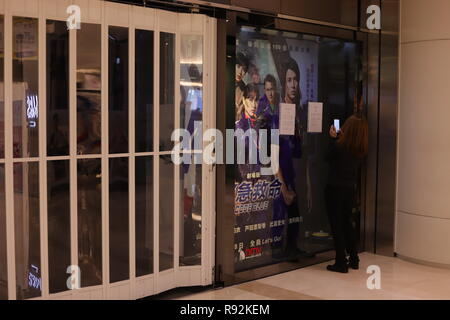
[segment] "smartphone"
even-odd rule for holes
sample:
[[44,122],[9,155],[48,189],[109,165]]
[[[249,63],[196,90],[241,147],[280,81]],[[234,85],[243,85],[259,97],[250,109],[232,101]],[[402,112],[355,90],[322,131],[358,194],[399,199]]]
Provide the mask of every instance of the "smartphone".
[[340,121],[339,119],[335,119],[334,122],[334,126],[337,133],[340,131]]

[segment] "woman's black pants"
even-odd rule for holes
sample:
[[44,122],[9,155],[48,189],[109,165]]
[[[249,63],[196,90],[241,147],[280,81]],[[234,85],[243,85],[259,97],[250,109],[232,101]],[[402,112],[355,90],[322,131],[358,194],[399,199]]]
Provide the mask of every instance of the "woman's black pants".
[[341,265],[346,264],[346,251],[350,255],[350,259],[357,259],[356,231],[352,223],[352,209],[354,205],[355,195],[355,188],[351,187],[343,187],[327,186],[325,193],[326,198],[327,212],[332,232],[336,254],[336,264]]

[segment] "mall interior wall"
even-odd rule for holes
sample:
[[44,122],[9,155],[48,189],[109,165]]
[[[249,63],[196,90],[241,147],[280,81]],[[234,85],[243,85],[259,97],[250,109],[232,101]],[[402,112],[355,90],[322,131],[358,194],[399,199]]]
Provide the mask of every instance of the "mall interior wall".
[[400,256],[428,263],[450,265],[450,253],[448,249],[450,242],[450,208],[448,204],[450,185],[450,151],[448,139],[450,134],[449,117],[450,97],[448,93],[448,87],[450,68],[450,2],[446,0],[423,1],[419,0],[403,0],[401,4],[401,50],[399,135],[398,140],[398,186],[396,236],[396,251]]

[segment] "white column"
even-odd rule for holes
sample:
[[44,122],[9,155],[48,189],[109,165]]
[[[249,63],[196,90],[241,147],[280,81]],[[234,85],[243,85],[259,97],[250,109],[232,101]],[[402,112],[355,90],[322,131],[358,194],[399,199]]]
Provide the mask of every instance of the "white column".
[[415,259],[423,262],[450,265],[450,236],[450,146],[450,97],[449,92],[450,56],[450,1],[446,0],[425,1],[421,0],[401,1],[400,76],[400,96],[398,148],[398,167],[396,245],[395,251],[401,256]]

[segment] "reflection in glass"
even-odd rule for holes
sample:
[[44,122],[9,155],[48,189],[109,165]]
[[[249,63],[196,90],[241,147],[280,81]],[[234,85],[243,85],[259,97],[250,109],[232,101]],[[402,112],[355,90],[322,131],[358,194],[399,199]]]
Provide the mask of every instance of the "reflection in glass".
[[169,151],[173,149],[173,141],[171,141],[171,135],[174,130],[175,125],[174,114],[174,98],[175,58],[175,35],[168,33],[160,33],[160,151]]
[[174,165],[169,154],[168,155],[160,156],[159,203],[159,215],[160,213],[159,222],[159,240],[160,244],[159,249],[160,250],[159,257],[160,263],[159,270],[162,271],[173,268],[174,252]]
[[47,152],[49,156],[61,156],[69,154],[69,78],[69,40],[66,22],[48,20],[47,23],[47,82]]
[[115,282],[125,280],[129,278],[129,204],[128,167],[128,158],[111,158],[109,161],[109,233],[110,241],[110,282]]
[[30,162],[26,163],[14,163],[14,211],[15,233],[16,277],[17,295],[17,299],[26,299],[40,296],[42,288],[41,283],[40,239],[39,190],[39,171],[37,162]]
[[0,164],[0,300],[4,300],[8,299],[8,294],[7,271],[7,258],[6,235],[6,216],[5,193],[5,168],[4,164]]
[[[288,137],[280,137],[281,149],[279,175],[260,177],[248,168],[242,167],[241,176],[233,184],[229,185],[231,192],[235,186],[235,218],[234,255],[236,272],[247,270],[283,261],[293,261],[299,259],[303,263],[309,260],[316,253],[327,251],[333,247],[333,241],[329,224],[324,191],[327,182],[328,164],[325,160],[328,147],[327,134],[319,135],[307,132],[308,105],[309,101],[324,101],[323,118],[324,128],[332,124],[334,119],[341,119],[341,123],[354,112],[353,107],[354,82],[347,79],[358,79],[358,68],[361,62],[358,58],[357,44],[329,38],[320,38],[294,33],[274,35],[273,31],[242,27],[238,33],[235,51],[241,61],[236,65],[235,84],[236,98],[241,98],[243,85],[251,83],[255,86],[260,98],[256,114],[256,129],[260,128],[275,129],[279,128],[279,102],[295,103],[295,135]],[[275,197],[270,198],[270,192],[261,192],[268,185],[276,185],[281,177],[286,188],[281,188]],[[245,129],[252,126],[238,104],[235,111],[239,111],[237,126]],[[290,192],[296,196],[290,201],[285,201]],[[288,81],[296,76],[298,81]],[[355,208],[356,217],[360,211]],[[253,191],[250,198],[248,190]]]
[[49,287],[50,293],[55,293],[68,290],[66,282],[67,280],[67,275],[66,271],[71,262],[70,223],[70,168],[68,159],[61,161],[48,161],[47,173],[48,223],[48,250],[49,272]]
[[[0,40],[0,158],[4,158],[4,150],[5,146],[4,142],[4,132],[5,128],[4,123],[4,37],[1,37]],[[4,17],[0,15],[0,34],[4,34]]]
[[14,17],[13,20],[13,117],[13,148],[14,157],[37,157],[39,140],[38,133],[39,114],[38,81],[39,76],[38,69],[38,20],[33,18],[26,18]]
[[136,104],[135,108],[136,140],[136,152],[150,152],[153,148],[153,62],[153,31],[140,30],[136,30],[136,47],[135,90]]
[[179,257],[180,266],[187,265],[201,265],[201,232],[202,204],[202,164],[194,164],[194,159],[192,158],[192,164],[184,164],[181,166],[180,183],[181,190],[180,213],[180,259]]
[[128,45],[128,28],[110,26],[109,29],[109,153],[128,153]]
[[203,99],[203,90],[202,86],[203,76],[203,37],[199,35],[181,35],[180,78],[180,86],[181,100],[180,105],[181,127],[189,131],[192,135],[194,132],[194,121],[202,121]]
[[136,261],[136,276],[141,276],[153,273],[153,218],[153,157],[136,157],[136,164],[135,162],[136,174],[135,178],[136,180]]
[[77,204],[78,220],[78,263],[82,274],[81,281],[81,286],[84,287],[98,285],[102,284],[102,211],[101,190],[101,159],[83,159],[77,161],[77,174],[78,178],[77,182],[78,198]]
[[77,30],[77,154],[101,154],[101,25],[82,23],[81,29]]

